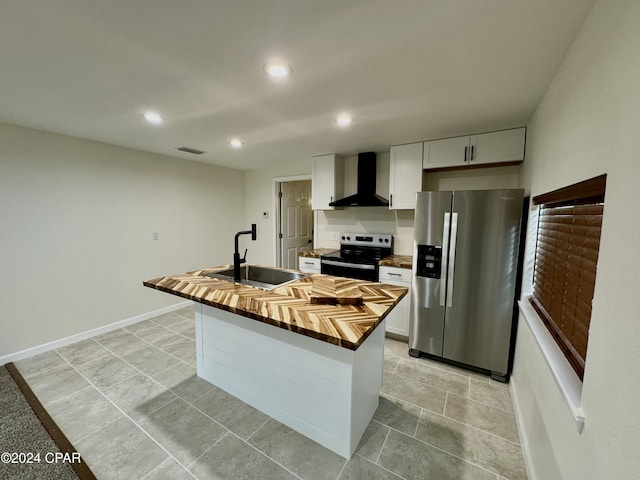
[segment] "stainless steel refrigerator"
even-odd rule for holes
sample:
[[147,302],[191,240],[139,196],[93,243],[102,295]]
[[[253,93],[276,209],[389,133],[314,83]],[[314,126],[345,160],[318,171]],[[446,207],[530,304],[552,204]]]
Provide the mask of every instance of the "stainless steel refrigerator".
[[416,202],[409,352],[413,357],[425,354],[479,369],[498,380],[507,381],[515,297],[518,280],[518,264],[524,193],[522,189],[450,191],[418,192]]

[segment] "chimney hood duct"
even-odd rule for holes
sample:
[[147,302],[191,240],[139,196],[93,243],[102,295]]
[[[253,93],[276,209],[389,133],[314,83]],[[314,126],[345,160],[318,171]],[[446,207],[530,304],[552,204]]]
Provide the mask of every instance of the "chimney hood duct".
[[389,206],[389,201],[376,194],[376,161],[377,157],[375,152],[364,152],[358,154],[357,173],[357,193],[353,195],[332,202],[328,205],[337,207],[352,206]]

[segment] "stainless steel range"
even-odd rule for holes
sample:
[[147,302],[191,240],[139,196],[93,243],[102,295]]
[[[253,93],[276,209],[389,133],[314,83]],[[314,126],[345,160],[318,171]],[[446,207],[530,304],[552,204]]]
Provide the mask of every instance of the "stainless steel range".
[[378,282],[379,261],[393,253],[393,236],[389,234],[342,233],[340,237],[340,251],[321,256],[321,273],[331,275]]

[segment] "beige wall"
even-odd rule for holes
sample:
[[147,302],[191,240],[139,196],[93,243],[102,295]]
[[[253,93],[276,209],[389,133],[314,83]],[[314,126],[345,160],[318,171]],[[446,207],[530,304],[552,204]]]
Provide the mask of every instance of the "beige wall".
[[637,450],[640,439],[640,416],[637,405],[640,394],[640,325],[636,301],[640,287],[640,191],[638,187],[640,148],[640,92],[638,88],[640,76],[640,2],[633,0],[600,0],[596,4],[530,122],[527,137],[527,159],[522,168],[522,184],[534,195],[545,192],[605,173],[608,177],[600,252],[581,405],[586,421],[584,431],[580,434],[530,328],[521,317],[512,382],[516,406],[519,411],[523,436],[532,469],[531,478],[536,480],[559,479],[566,480],[614,478],[618,480],[636,479],[640,470]]
[[[257,240],[248,242],[245,247],[248,249],[247,262],[265,265],[276,265],[275,250],[276,221],[275,198],[275,179],[305,176],[311,177],[311,158],[306,158],[289,162],[285,162],[262,169],[249,170],[245,172],[245,180],[246,228],[250,227],[251,223],[257,223]],[[264,211],[268,212],[269,218],[265,219],[261,216]]]
[[[1,314],[0,357],[117,322],[180,302],[179,298],[142,287],[142,280],[228,262],[232,260],[233,234],[244,225],[244,175],[241,171],[217,167],[4,124],[0,124],[0,295]],[[152,240],[154,231],[159,233],[159,241]]]

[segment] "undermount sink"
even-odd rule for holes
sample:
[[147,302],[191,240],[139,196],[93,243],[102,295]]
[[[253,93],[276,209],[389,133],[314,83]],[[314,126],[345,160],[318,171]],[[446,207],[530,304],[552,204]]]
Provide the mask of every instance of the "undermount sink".
[[[241,279],[240,283],[260,288],[265,290],[269,290],[306,277],[309,275],[299,272],[252,265],[245,265],[240,268],[241,275]],[[214,272],[203,273],[202,275],[211,278],[234,282],[234,275],[233,268]]]

